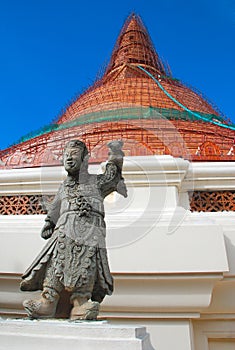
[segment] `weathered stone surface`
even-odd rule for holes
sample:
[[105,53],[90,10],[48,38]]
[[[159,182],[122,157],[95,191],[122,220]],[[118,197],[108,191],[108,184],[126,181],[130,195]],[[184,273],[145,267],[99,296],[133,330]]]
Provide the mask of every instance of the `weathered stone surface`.
[[20,287],[21,291],[33,291],[42,290],[41,298],[37,299],[27,299],[22,303],[30,318],[51,318],[58,316],[56,312],[59,300],[64,290],[70,294],[66,304],[74,303],[70,316],[71,319],[92,320],[96,319],[99,312],[99,305],[106,295],[111,295],[113,291],[113,279],[110,273],[106,248],[106,225],[104,219],[104,198],[115,191],[126,197],[127,192],[122,175],[122,167],[124,154],[122,150],[123,141],[112,141],[107,144],[109,151],[109,156],[104,174],[93,175],[88,173],[88,150],[85,144],[79,140],[68,141],[64,151],[63,160],[64,167],[68,175],[60,187],[47,213],[44,226],[41,232],[41,236],[48,241],[36,258],[23,275]]

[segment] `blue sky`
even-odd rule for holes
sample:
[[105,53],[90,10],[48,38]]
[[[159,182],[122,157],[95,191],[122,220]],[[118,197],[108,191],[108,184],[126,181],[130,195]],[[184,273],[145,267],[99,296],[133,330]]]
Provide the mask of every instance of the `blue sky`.
[[78,1],[72,0],[0,0],[0,92],[1,132],[0,149],[3,149],[15,142],[22,136],[43,126],[50,124],[75,95],[90,86],[109,59],[119,32],[127,16],[133,11],[140,15],[149,32],[156,49],[162,59],[170,65],[174,77],[178,78],[201,91],[218,106],[221,111],[235,123],[235,91],[234,87],[235,77],[235,0],[229,0],[160,0]]

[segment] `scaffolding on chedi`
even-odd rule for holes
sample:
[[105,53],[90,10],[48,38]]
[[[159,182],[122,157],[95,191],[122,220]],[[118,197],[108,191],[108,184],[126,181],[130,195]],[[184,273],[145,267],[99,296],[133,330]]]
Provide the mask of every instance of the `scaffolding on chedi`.
[[149,35],[140,18],[133,13],[126,21],[117,40],[109,63],[102,77],[70,104],[56,122],[32,134],[25,136],[16,144],[0,152],[0,157],[5,167],[30,167],[44,165],[59,165],[65,143],[71,138],[80,138],[88,145],[91,155],[91,162],[100,162],[106,158],[106,152],[105,143],[113,139],[124,139],[125,155],[137,155],[170,154],[192,160],[235,160],[234,152],[235,126],[223,117],[216,107],[211,104],[201,95],[172,76],[169,68],[164,65],[156,52]]

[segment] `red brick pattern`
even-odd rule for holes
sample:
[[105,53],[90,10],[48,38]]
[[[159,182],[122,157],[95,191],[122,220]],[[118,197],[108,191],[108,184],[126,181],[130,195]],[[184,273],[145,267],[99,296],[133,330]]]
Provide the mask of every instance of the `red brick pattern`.
[[103,161],[107,158],[107,147],[104,145],[109,141],[115,139],[123,139],[124,143],[124,153],[129,156],[158,154],[156,155],[170,154],[176,157],[182,157],[186,159],[194,161],[219,160],[223,161],[228,160],[235,160],[235,156],[233,151],[234,137],[234,132],[214,125],[203,122],[193,122],[194,130],[191,129],[192,124],[187,121],[179,120],[155,119],[141,119],[137,120],[128,120],[113,122],[94,123],[75,127],[53,132],[46,134],[44,139],[41,135],[34,139],[34,147],[32,147],[32,140],[22,143],[11,148],[1,157],[6,167],[26,167],[50,165],[61,165],[63,148],[68,140],[76,138],[83,140],[87,145],[91,154],[90,163],[99,163]]

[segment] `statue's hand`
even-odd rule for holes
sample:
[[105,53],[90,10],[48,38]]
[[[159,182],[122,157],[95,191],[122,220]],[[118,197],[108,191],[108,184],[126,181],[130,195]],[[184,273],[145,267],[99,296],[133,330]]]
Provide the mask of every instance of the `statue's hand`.
[[41,233],[41,237],[45,239],[49,239],[52,235],[55,227],[55,224],[54,223],[50,221],[46,221],[46,222],[43,228],[42,229]]
[[111,153],[120,153],[122,154],[123,141],[121,140],[114,140],[109,142],[108,141],[107,145],[110,150]]
[[109,153],[108,154],[109,156],[108,161],[112,161],[114,163],[120,168],[122,168],[123,162],[124,153],[122,150],[123,145],[123,141],[121,140],[113,140],[115,141],[110,141],[107,145],[109,149]]

